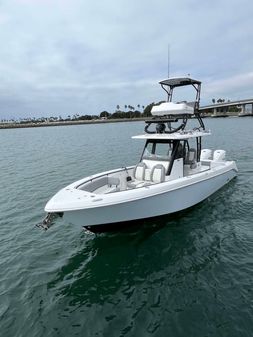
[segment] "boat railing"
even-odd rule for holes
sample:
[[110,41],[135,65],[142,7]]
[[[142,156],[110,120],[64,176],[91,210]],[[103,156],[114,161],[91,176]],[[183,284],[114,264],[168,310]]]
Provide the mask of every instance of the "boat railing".
[[80,190],[82,186],[88,184],[104,177],[108,177],[107,178],[116,173],[122,172],[125,171],[126,173],[135,167],[133,166],[129,167],[121,167],[120,169],[116,169],[112,171],[108,171],[107,173],[101,174],[96,175],[91,178],[88,179],[84,181],[75,187],[75,188]]

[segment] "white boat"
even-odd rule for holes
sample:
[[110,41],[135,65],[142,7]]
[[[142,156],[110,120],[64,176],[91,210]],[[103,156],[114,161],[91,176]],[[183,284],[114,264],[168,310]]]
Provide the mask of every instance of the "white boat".
[[[206,130],[203,122],[198,111],[200,96],[201,82],[190,78],[172,78],[159,82],[168,95],[168,101],[153,107],[152,112],[153,118],[146,121],[145,133],[132,138],[145,141],[144,149],[139,162],[134,166],[116,169],[86,177],[69,185],[61,190],[51,198],[45,206],[45,210],[48,214],[40,226],[46,229],[50,227],[55,216],[63,216],[66,221],[76,225],[82,226],[93,232],[110,230],[112,228],[120,230],[125,224],[138,219],[144,219],[174,213],[186,209],[199,203],[221,188],[237,175],[237,167],[234,161],[225,161],[226,151],[220,150],[202,149],[202,138],[210,135],[210,131]],[[196,97],[194,102],[172,103],[173,89],[190,84],[196,91]],[[195,117],[199,125],[191,129],[186,129],[188,117]]]

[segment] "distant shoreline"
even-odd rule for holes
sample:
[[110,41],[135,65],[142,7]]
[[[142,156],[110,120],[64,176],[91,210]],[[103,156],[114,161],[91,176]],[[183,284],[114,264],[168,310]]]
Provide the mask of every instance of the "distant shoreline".
[[68,121],[51,122],[33,123],[26,123],[22,124],[18,123],[0,123],[0,129],[7,129],[28,128],[44,127],[61,126],[77,125],[94,124],[114,123],[125,122],[130,122],[143,121],[149,118],[142,117],[141,118],[121,119],[115,119],[95,120],[88,120]]
[[[13,129],[26,128],[47,127],[59,126],[80,125],[99,124],[110,123],[131,122],[144,121],[150,119],[150,117],[140,117],[138,118],[134,118],[128,119],[130,118],[108,119],[98,119],[92,120],[62,121],[55,122],[27,123],[22,124],[18,123],[0,123],[0,129]],[[247,114],[243,115],[233,114],[228,115],[220,114],[220,115],[213,116],[215,115],[206,116],[202,116],[202,118],[217,118],[238,117],[244,117],[253,116],[252,114]]]

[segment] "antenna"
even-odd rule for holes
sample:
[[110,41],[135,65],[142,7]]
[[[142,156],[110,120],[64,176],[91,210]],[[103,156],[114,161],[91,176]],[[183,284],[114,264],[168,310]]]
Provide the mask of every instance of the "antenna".
[[168,79],[170,76],[170,44],[168,44]]

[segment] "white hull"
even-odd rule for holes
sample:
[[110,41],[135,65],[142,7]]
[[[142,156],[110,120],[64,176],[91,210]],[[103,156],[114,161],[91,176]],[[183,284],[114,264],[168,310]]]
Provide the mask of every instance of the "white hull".
[[[138,189],[140,193],[139,198],[136,194],[131,201],[128,197],[125,201],[121,196],[119,202],[107,203],[109,202],[101,202],[100,206],[73,210],[69,210],[65,211],[63,209],[57,211],[64,211],[64,218],[67,221],[75,225],[86,226],[91,227],[97,225],[103,225],[123,222],[147,218],[169,214],[188,208],[202,201],[214,193],[236,176],[237,170],[233,161],[224,169],[215,172],[206,173],[202,173],[202,180],[191,177],[187,177],[179,179],[177,186],[169,183],[156,184],[156,191],[154,194],[146,193],[146,196],[141,190],[145,191],[145,187]],[[116,193],[123,195],[128,192],[123,192]],[[49,208],[45,211],[52,211]]]

